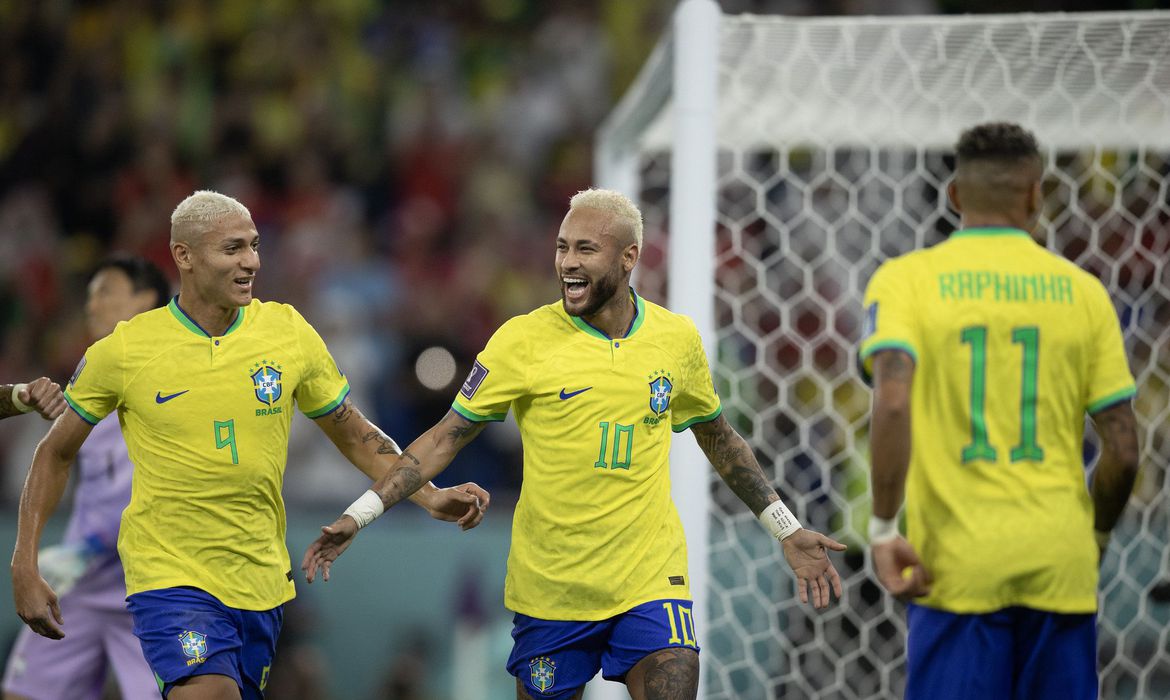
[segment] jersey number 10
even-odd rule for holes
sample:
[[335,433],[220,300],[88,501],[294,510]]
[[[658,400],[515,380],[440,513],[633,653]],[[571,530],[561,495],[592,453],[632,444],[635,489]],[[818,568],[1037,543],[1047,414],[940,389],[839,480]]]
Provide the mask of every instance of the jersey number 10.
[[[1020,427],[1019,442],[1010,449],[1010,462],[1043,460],[1044,452],[1037,440],[1037,402],[1039,331],[1038,327],[1016,327],[1011,330],[1012,343],[1022,346],[1023,355],[1020,400]],[[987,385],[987,342],[988,330],[986,326],[969,326],[962,330],[960,335],[961,343],[971,345],[970,404],[972,441],[962,449],[961,460],[965,463],[977,460],[996,461],[997,451],[989,442],[985,412]]]

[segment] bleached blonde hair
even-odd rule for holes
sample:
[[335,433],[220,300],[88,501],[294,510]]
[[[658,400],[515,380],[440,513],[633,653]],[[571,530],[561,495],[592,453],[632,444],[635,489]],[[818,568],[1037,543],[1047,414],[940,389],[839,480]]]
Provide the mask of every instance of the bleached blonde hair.
[[225,218],[236,216],[251,219],[249,210],[237,200],[229,196],[210,190],[199,190],[188,196],[178,204],[171,216],[171,241],[181,240],[190,242],[193,237],[200,236],[212,228],[214,224]]
[[641,212],[633,202],[624,195],[616,191],[604,189],[592,188],[578,192],[570,200],[570,211],[581,209],[591,209],[607,212],[616,216],[618,220],[628,226],[636,244],[641,250],[643,235],[643,224]]

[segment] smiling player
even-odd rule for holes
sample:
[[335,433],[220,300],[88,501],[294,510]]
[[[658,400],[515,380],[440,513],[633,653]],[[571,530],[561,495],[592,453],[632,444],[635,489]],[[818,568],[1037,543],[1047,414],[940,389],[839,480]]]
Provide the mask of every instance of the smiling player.
[[[260,267],[259,236],[246,207],[228,196],[201,190],[180,203],[171,217],[171,252],[180,274],[180,293],[162,308],[142,313],[90,347],[64,393],[70,407],[37,448],[21,500],[17,542],[11,565],[16,611],[34,632],[56,640],[66,633],[56,595],[38,573],[37,552],[41,530],[61,496],[74,455],[94,425],[117,410],[134,470],[132,497],[124,513],[118,541],[134,629],[164,696],[175,700],[261,698],[282,619],[282,604],[295,596],[285,539],[285,513],[281,492],[294,404],[315,421],[348,460],[372,479],[382,477],[399,448],[350,403],[348,384],[318,334],[291,306],[253,299],[253,283]],[[473,483],[448,490],[425,486],[418,501],[435,517],[472,528],[480,521],[487,494]]]
[[697,695],[699,648],[691,606],[684,534],[671,494],[668,455],[672,433],[690,429],[724,481],[782,542],[784,554],[796,574],[800,600],[827,606],[830,586],[841,596],[840,580],[825,550],[845,547],[822,535],[801,528],[781,502],[746,443],[723,418],[699,335],[691,320],[642,299],[628,285],[641,248],[642,217],[632,202],[612,190],[588,190],[573,197],[557,238],[555,268],[562,285],[562,300],[504,323],[478,357],[450,412],[403,453],[396,466],[311,545],[302,564],[311,583],[320,566],[328,580],[332,562],[346,549],[360,528],[444,468],[489,422],[502,420],[514,409],[524,444],[523,486],[515,513],[504,602],[515,615],[509,672],[517,678],[517,698],[581,698],[584,684],[601,669],[606,678],[624,681],[635,698],[649,697],[647,688],[672,687],[675,699]]

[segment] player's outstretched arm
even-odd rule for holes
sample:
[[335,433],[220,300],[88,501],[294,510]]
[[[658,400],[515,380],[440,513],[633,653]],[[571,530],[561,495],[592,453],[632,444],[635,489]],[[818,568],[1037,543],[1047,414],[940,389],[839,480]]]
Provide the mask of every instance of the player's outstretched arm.
[[57,420],[35,450],[32,463],[20,499],[17,536],[11,564],[11,570],[15,608],[18,615],[33,631],[51,639],[61,639],[64,635],[60,626],[63,622],[57,596],[40,575],[37,560],[40,537],[45,523],[54,511],[67,484],[70,464],[93,427],[69,410]]
[[[749,445],[730,425],[722,415],[713,420],[690,427],[698,443],[725,483],[758,517],[781,499],[766,477]],[[781,541],[785,556],[797,579],[797,586],[801,602],[808,602],[810,589],[814,606],[820,608],[830,603],[829,586],[839,599],[843,594],[840,578],[827,554],[827,550],[844,551],[846,546],[818,533],[795,526],[796,531],[784,535]]]
[[1095,469],[1091,490],[1095,508],[1095,529],[1099,546],[1103,553],[1110,534],[1126,505],[1132,491],[1139,467],[1139,450],[1135,416],[1131,404],[1127,401],[1099,411],[1091,416],[1101,440],[1101,453]]
[[63,413],[67,405],[59,385],[46,377],[41,377],[26,384],[0,385],[0,419],[34,411],[39,412],[46,420],[54,420]]
[[312,583],[319,571],[329,581],[331,565],[348,547],[359,530],[383,512],[408,497],[448,466],[458,452],[482,431],[484,424],[470,421],[449,410],[442,420],[408,446],[385,474],[378,479],[372,488],[347,509],[345,513],[332,524],[322,528],[322,535],[309,546],[302,561],[301,569],[305,572],[307,582]]
[[[360,412],[348,397],[335,411],[315,419],[316,423],[345,457],[360,470],[376,482],[390,471],[401,451],[398,445],[376,425]],[[434,518],[449,522],[456,522],[464,531],[473,528],[481,522],[490,498],[488,493],[476,484],[470,482],[454,487],[440,489],[429,481],[408,497],[411,501],[422,507]]]

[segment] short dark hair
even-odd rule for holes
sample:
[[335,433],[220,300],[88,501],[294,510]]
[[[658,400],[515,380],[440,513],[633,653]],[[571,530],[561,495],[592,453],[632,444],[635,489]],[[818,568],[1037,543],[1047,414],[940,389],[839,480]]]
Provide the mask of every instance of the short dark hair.
[[149,290],[155,292],[155,301],[151,308],[155,308],[165,305],[171,297],[171,286],[166,277],[156,265],[145,258],[133,255],[113,255],[101,261],[89,276],[91,280],[100,272],[107,269],[117,269],[123,272],[129,279],[135,292]]
[[1017,124],[1008,122],[992,122],[975,126],[962,133],[956,146],[957,165],[975,161],[1019,162],[1026,160],[1040,161],[1040,152],[1036,138],[1032,133]]

